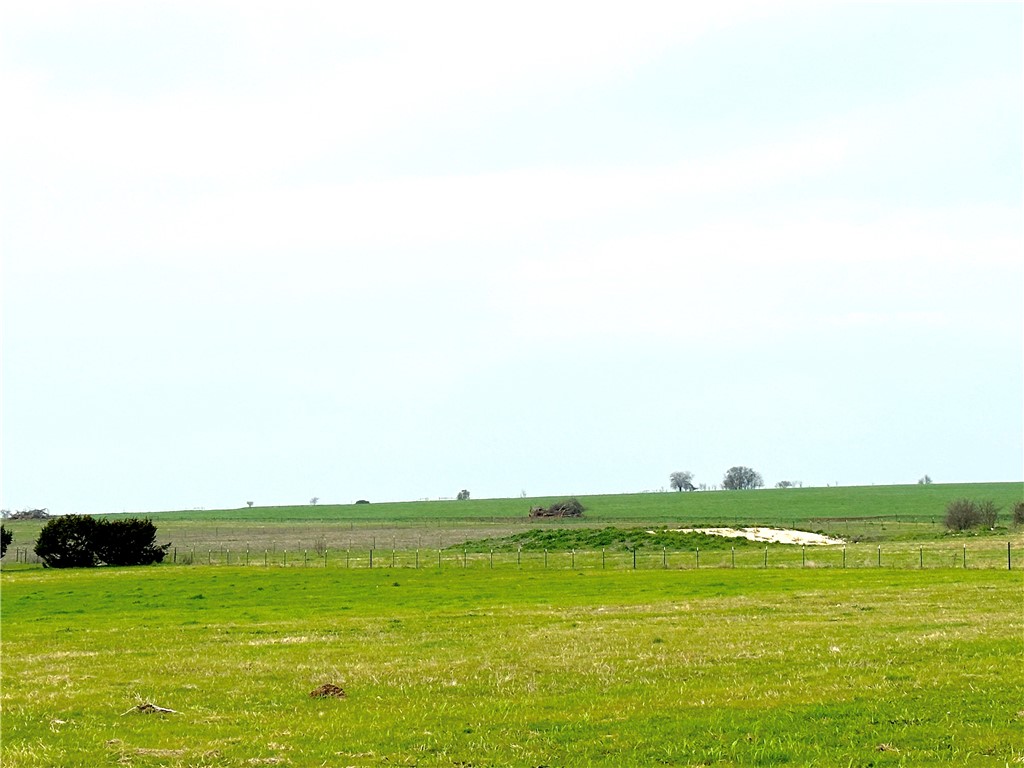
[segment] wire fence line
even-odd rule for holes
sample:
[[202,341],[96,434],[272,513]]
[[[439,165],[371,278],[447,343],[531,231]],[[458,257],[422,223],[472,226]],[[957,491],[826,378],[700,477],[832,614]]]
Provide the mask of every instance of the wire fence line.
[[540,550],[533,549],[474,551],[468,548],[422,549],[340,549],[320,548],[244,550],[216,549],[178,549],[170,553],[170,562],[187,565],[252,565],[289,567],[366,568],[589,569],[604,570],[797,567],[804,568],[992,568],[1019,569],[1023,553],[1014,551],[1011,542],[937,547],[907,547],[875,545],[852,545],[829,547],[777,546],[679,550],[660,549]]
[[[907,569],[966,568],[1020,570],[1024,565],[1024,546],[1013,547],[1012,542],[912,545],[853,544],[840,546],[810,546],[776,545],[684,550],[646,548],[587,550],[543,550],[531,549],[478,551],[467,548],[405,549],[368,547],[339,549],[321,546],[284,548],[225,548],[171,547],[164,564],[203,566],[309,567],[363,569],[383,568],[486,569],[563,569],[626,570],[724,568],[877,568]],[[11,548],[4,561],[25,564],[41,564],[40,558],[27,547]]]

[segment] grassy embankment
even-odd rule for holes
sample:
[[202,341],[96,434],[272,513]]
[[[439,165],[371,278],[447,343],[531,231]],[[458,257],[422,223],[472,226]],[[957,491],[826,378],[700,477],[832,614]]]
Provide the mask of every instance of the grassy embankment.
[[[2,764],[8,768],[128,766],[462,766],[841,765],[845,766],[1010,765],[1024,761],[1024,713],[1018,692],[1024,688],[1022,574],[991,570],[550,571],[269,569],[226,567],[8,571],[2,574],[3,672]],[[315,700],[307,693],[325,682],[343,686],[347,699]],[[178,714],[121,714],[143,701],[178,710]]]

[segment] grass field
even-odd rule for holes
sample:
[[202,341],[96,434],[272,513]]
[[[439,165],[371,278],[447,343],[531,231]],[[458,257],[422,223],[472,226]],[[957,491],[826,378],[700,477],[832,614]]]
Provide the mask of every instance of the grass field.
[[[1024,764],[1024,578],[1024,533],[1018,528],[950,535],[940,525],[944,505],[953,498],[992,499],[1006,510],[1023,494],[1021,483],[583,497],[587,516],[581,521],[528,521],[528,507],[551,500],[525,499],[155,513],[159,541],[173,542],[172,563],[149,568],[55,571],[5,558],[0,580],[0,763],[6,768],[56,766],[459,766],[1008,766]],[[849,545],[818,548],[744,543],[674,532],[673,527],[721,524],[790,526],[840,535]],[[14,547],[30,549],[41,523],[17,521]],[[312,699],[308,692],[327,682],[344,687],[344,699]],[[178,712],[147,715],[131,710],[145,701]]]
[[[834,766],[1015,765],[1024,760],[1022,575],[1003,571],[778,570],[634,571],[364,570],[159,567],[66,572],[23,569],[3,573],[2,762],[6,768],[56,766],[484,766],[821,765]],[[308,692],[325,682],[343,686],[347,699],[311,699]],[[144,701],[175,710],[178,714],[123,714]]]

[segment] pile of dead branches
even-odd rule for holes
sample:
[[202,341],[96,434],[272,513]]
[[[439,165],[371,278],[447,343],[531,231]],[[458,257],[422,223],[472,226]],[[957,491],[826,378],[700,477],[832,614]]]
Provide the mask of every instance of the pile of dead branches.
[[546,508],[542,507],[532,507],[528,516],[532,518],[549,517],[554,517],[558,518],[569,517],[581,517],[585,509],[581,503],[575,498],[570,499],[558,502]]

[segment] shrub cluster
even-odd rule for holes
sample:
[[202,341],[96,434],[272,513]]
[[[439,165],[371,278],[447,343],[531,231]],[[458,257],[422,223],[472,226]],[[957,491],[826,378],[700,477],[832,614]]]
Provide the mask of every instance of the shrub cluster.
[[13,540],[13,533],[6,529],[5,525],[0,525],[0,557],[4,556],[8,547]]
[[46,567],[60,568],[73,567],[92,567],[100,564],[115,565],[144,565],[161,562],[171,544],[155,545],[156,529],[151,521],[134,518],[114,520],[99,519],[86,515],[67,515],[51,519],[41,530],[34,551]]
[[1024,501],[1017,501],[1014,505],[1012,513],[1012,517],[1014,525],[1024,525]]
[[999,508],[990,500],[977,502],[964,498],[952,500],[946,507],[945,524],[950,530],[959,531],[980,527],[989,528],[995,527],[998,517]]

